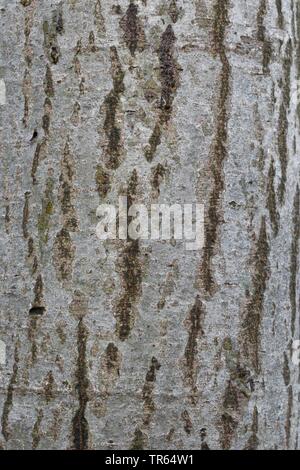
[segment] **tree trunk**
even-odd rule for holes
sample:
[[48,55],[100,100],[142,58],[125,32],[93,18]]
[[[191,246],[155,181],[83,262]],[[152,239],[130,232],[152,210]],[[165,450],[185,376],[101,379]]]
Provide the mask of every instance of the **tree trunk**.
[[[1,254],[0,381],[1,448],[11,449],[299,449],[299,365],[294,350],[299,338],[299,173],[300,3],[296,0],[134,0],[1,0],[1,65],[0,69],[1,155]],[[187,251],[184,242],[145,240],[98,240],[96,208],[103,203],[118,205],[119,195],[126,195],[130,203],[159,204],[202,203],[205,208],[205,247],[199,251]]]

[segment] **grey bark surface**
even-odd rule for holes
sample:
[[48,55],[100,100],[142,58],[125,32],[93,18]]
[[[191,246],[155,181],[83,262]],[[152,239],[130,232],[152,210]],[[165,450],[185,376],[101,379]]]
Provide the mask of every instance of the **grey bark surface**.
[[[0,334],[1,345],[0,384],[0,449],[299,449],[299,367],[292,362],[292,345],[299,337],[299,171],[300,3],[296,0],[135,0],[1,0],[1,92],[0,189],[1,193]],[[118,204],[118,195],[127,195],[130,202],[157,203],[204,203],[205,207],[205,248],[198,252],[186,251],[184,242],[134,241],[99,241],[95,234],[97,206],[101,203]]]

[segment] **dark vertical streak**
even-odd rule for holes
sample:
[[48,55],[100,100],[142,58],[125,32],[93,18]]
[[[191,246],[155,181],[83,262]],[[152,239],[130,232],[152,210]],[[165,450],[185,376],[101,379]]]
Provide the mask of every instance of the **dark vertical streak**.
[[105,118],[103,129],[106,137],[105,148],[105,156],[107,167],[114,170],[118,168],[121,162],[120,158],[121,158],[123,151],[121,129],[117,117],[120,107],[120,102],[121,96],[124,91],[124,76],[125,74],[122,69],[116,47],[111,47],[110,51],[112,68],[113,88],[104,100]]
[[284,19],[282,11],[282,0],[276,0],[276,5],[278,16],[278,25],[280,29],[283,29],[284,21]]
[[147,427],[150,423],[151,417],[155,410],[155,405],[153,397],[153,393],[156,379],[156,372],[160,369],[161,365],[155,357],[152,357],[151,364],[149,369],[146,375],[146,379],[144,385],[142,393],[144,404],[144,411],[143,424]]
[[160,106],[159,117],[157,121],[145,152],[146,158],[150,163],[153,159],[156,151],[161,142],[162,127],[167,124],[171,117],[172,113],[173,103],[176,91],[178,87],[178,76],[179,68],[174,57],[174,47],[176,39],[172,26],[169,24],[162,36],[159,51],[160,72],[161,90]]
[[38,413],[38,415],[32,431],[32,450],[33,450],[37,449],[41,438],[40,432],[40,428],[43,417],[43,411],[41,408]]
[[142,51],[144,48],[145,38],[143,29],[140,21],[138,17],[138,8],[133,1],[131,1],[126,12],[125,16],[120,20],[120,25],[124,32],[124,39],[127,46],[132,56],[136,55],[135,54],[136,50]]
[[246,315],[243,324],[243,332],[244,342],[243,344],[245,356],[250,361],[252,366],[257,374],[260,370],[260,360],[259,356],[260,344],[260,330],[261,326],[265,292],[269,275],[269,245],[267,235],[265,218],[263,217],[261,221],[260,233],[256,245],[254,257],[254,264],[252,280],[253,287],[246,309]]
[[280,108],[278,126],[278,149],[281,168],[281,178],[278,190],[279,196],[279,200],[282,205],[284,201],[286,186],[288,159],[289,152],[288,151],[288,113],[290,105],[291,72],[292,62],[292,42],[289,40],[286,47],[283,65],[283,73],[282,96],[282,102]]
[[220,77],[220,87],[218,104],[215,141],[212,149],[211,166],[211,170],[213,178],[213,188],[209,200],[207,219],[205,230],[205,244],[202,262],[202,272],[201,276],[204,289],[208,294],[212,294],[214,289],[215,284],[212,273],[211,263],[217,240],[217,233],[218,227],[221,222],[221,196],[224,189],[223,164],[227,156],[228,124],[228,116],[227,107],[230,94],[230,81],[231,69],[226,52],[225,39],[226,27],[228,23],[228,16],[229,0],[217,0],[214,8],[215,14],[214,19],[213,40],[215,53],[218,54],[222,65]]
[[76,450],[84,450],[88,449],[89,433],[89,429],[87,420],[85,416],[86,409],[89,398],[88,397],[88,389],[89,383],[87,375],[86,352],[87,341],[88,333],[82,318],[78,321],[77,334],[77,344],[78,352],[76,376],[76,387],[78,395],[79,407],[72,421],[73,431],[73,445]]
[[9,439],[10,435],[8,424],[10,412],[13,406],[13,400],[14,388],[16,384],[17,380],[18,368],[19,360],[19,356],[18,343],[15,347],[14,358],[14,362],[12,374],[10,380],[7,391],[6,399],[4,403],[2,415],[1,419],[2,433],[6,441]]
[[185,380],[191,391],[191,395],[190,397],[192,404],[196,404],[197,400],[197,388],[196,384],[197,378],[197,364],[198,342],[198,338],[204,334],[202,326],[204,314],[204,309],[199,297],[197,296],[194,304],[190,311],[186,320],[186,325],[188,328],[188,339],[184,354]]
[[257,436],[258,430],[258,411],[256,406],[254,406],[253,415],[253,417],[251,429],[252,433],[246,445],[244,450],[257,450],[259,443],[259,441]]
[[276,200],[276,196],[274,184],[275,174],[274,162],[272,159],[270,166],[268,175],[267,190],[267,206],[269,213],[270,220],[273,232],[275,236],[277,236],[279,228],[280,219],[280,215],[277,209]]
[[266,39],[266,29],[264,24],[264,20],[267,12],[267,0],[261,0],[258,11],[257,16],[257,39],[262,42],[263,64],[263,69],[264,73],[269,73],[269,65],[271,57],[272,50],[270,41]]
[[290,273],[289,290],[291,309],[291,326],[292,338],[295,333],[295,325],[297,309],[297,275],[299,268],[299,250],[300,228],[300,202],[299,187],[297,186],[296,192],[294,200],[293,221],[292,241],[290,253]]
[[24,238],[27,239],[28,237],[28,228],[27,228],[29,216],[29,202],[30,192],[26,192],[25,195],[25,199],[23,211],[22,227],[23,233]]
[[[127,339],[134,325],[135,317],[135,304],[141,292],[142,274],[142,269],[140,255],[140,249],[139,240],[131,240],[131,239],[124,242],[124,246],[118,260],[119,269],[121,274],[121,279],[122,291],[121,296],[116,305],[116,331],[119,337],[122,341]],[[129,181],[127,194],[128,208],[132,205],[137,193],[138,176],[136,170],[134,170]],[[130,224],[130,217],[128,220],[128,224]]]

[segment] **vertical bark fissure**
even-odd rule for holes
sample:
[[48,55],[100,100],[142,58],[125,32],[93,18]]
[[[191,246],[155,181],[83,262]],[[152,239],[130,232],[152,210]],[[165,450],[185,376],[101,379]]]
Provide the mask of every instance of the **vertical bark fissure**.
[[140,53],[144,49],[145,37],[142,25],[140,20],[138,16],[138,8],[136,4],[132,1],[131,1],[124,16],[120,21],[120,25],[124,32],[124,39],[127,46],[132,56],[134,56],[137,49]]
[[221,198],[224,187],[223,165],[227,155],[228,127],[228,103],[230,96],[230,85],[231,67],[227,56],[225,43],[226,27],[228,23],[228,17],[229,1],[217,0],[214,9],[214,21],[213,38],[214,52],[219,56],[221,63],[221,71],[219,79],[219,95],[217,107],[216,133],[211,156],[211,171],[213,179],[212,183],[213,187],[209,199],[206,224],[205,229],[205,244],[201,270],[201,276],[204,289],[206,293],[212,294],[214,289],[215,283],[213,277],[211,264],[217,241],[217,236],[218,228],[221,222]]
[[292,242],[290,252],[290,272],[289,289],[291,309],[291,332],[293,338],[295,334],[296,325],[295,324],[296,320],[297,308],[297,277],[299,270],[299,251],[300,229],[300,206],[299,191],[299,187],[297,186],[296,192],[294,200],[293,217],[293,221]]
[[78,350],[76,376],[76,388],[78,396],[79,407],[72,421],[73,435],[73,447],[77,450],[84,450],[88,449],[89,443],[89,426],[85,415],[87,404],[89,400],[88,395],[88,389],[89,385],[87,363],[86,353],[88,333],[86,326],[85,326],[82,317],[77,324],[77,346]]
[[252,291],[248,295],[246,310],[246,314],[242,325],[243,333],[243,347],[245,360],[248,361],[256,373],[260,373],[260,350],[261,328],[265,293],[267,286],[267,282],[269,278],[269,256],[270,248],[268,240],[265,217],[262,217],[259,234],[256,245],[253,262]]
[[194,406],[198,400],[197,377],[197,373],[198,369],[197,365],[198,345],[198,340],[204,333],[203,329],[204,307],[198,295],[194,304],[190,311],[186,320],[186,325],[188,329],[188,340],[185,348],[184,357],[184,373],[185,383],[190,387],[190,394],[189,398]]
[[[138,298],[141,294],[142,276],[142,270],[140,248],[140,244],[139,240],[134,240],[130,239],[125,241],[118,260],[118,266],[121,276],[121,281],[122,291],[116,305],[116,332],[120,340],[124,341],[128,338],[135,322],[136,312],[136,303]],[[134,169],[130,177],[127,190],[127,203],[129,208],[133,204],[136,199],[137,194],[138,176],[137,171]],[[130,223],[132,218],[128,217],[128,226]]]
[[145,151],[145,156],[148,162],[152,161],[155,155],[157,149],[161,142],[161,138],[164,126],[168,123],[172,115],[173,103],[179,83],[179,68],[174,57],[174,50],[176,38],[173,30],[172,25],[168,25],[164,33],[162,34],[161,41],[158,53],[159,57],[160,69],[161,93],[159,111],[159,115]]
[[288,138],[289,123],[288,116],[290,105],[291,78],[292,58],[292,53],[293,51],[291,38],[289,39],[286,46],[283,62],[283,70],[282,93],[282,99],[279,112],[278,127],[278,141],[277,139],[280,164],[281,168],[281,177],[278,189],[278,195],[280,203],[283,205],[286,191],[287,171],[289,157]]
[[122,130],[120,124],[119,125],[118,113],[120,113],[121,103],[121,96],[125,89],[124,84],[124,78],[125,74],[121,66],[117,50],[115,46],[112,46],[110,50],[111,60],[111,65],[113,84],[113,88],[104,100],[105,118],[103,128],[106,138],[104,155],[105,163],[109,169],[115,170],[121,165],[121,158],[124,152],[122,137]]
[[272,53],[271,42],[267,39],[266,34],[265,19],[267,12],[267,0],[261,0],[260,3],[257,15],[257,39],[262,43],[263,67],[263,73],[269,73],[269,65]]
[[9,421],[9,415],[13,407],[13,403],[14,389],[16,385],[19,367],[19,346],[18,341],[15,346],[14,357],[14,361],[13,368],[11,376],[8,387],[5,401],[3,407],[2,415],[1,420],[2,434],[6,442],[10,438]]

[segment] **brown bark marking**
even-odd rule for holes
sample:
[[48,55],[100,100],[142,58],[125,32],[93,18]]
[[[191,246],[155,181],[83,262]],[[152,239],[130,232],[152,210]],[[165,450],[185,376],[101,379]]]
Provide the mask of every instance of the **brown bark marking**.
[[105,22],[104,18],[102,14],[102,9],[100,0],[97,0],[95,4],[94,13],[95,20],[95,24],[97,28],[99,35],[103,35],[104,34],[106,29],[105,26]]
[[29,200],[31,193],[27,191],[24,196],[25,196],[25,200],[23,210],[22,226],[23,236],[26,240],[27,239],[29,235],[28,233],[28,229],[29,211]]
[[217,240],[217,233],[218,227],[221,222],[221,197],[224,187],[223,164],[227,156],[228,124],[228,116],[227,107],[230,94],[230,82],[231,68],[226,53],[225,39],[226,27],[228,23],[228,15],[229,1],[217,0],[214,8],[215,12],[214,20],[213,37],[214,52],[219,55],[222,67],[220,77],[220,89],[218,103],[218,113],[217,117],[215,141],[213,145],[211,161],[211,170],[213,178],[213,188],[209,200],[207,219],[205,230],[205,245],[203,253],[201,272],[201,279],[204,290],[210,295],[212,294],[215,286],[213,277],[211,264]]
[[103,128],[106,137],[104,154],[107,167],[111,169],[117,169],[121,163],[121,159],[123,152],[122,131],[119,125],[119,121],[117,118],[121,106],[120,101],[121,96],[124,91],[124,84],[123,82],[125,73],[122,70],[117,51],[117,50],[114,46],[110,48],[111,62],[111,68],[113,83],[113,88],[104,100],[105,118]]
[[[120,270],[122,291],[121,296],[116,305],[116,332],[119,338],[123,341],[128,338],[134,325],[136,312],[135,311],[135,305],[141,293],[142,275],[141,257],[139,240],[130,240],[124,241],[123,248],[118,260],[118,270]],[[132,206],[137,194],[138,176],[136,170],[133,170],[128,186],[127,195],[128,207]],[[128,226],[130,223],[130,216],[128,219]]]
[[208,11],[205,0],[194,0],[195,4],[195,21],[198,27],[201,28],[205,28],[211,25],[211,19],[209,13],[208,15]]
[[57,233],[53,248],[54,250],[53,262],[56,269],[56,274],[58,279],[64,281],[70,280],[72,274],[73,264],[75,257],[75,249],[69,231],[65,228],[63,228]]
[[80,103],[76,101],[74,104],[73,109],[73,111],[70,120],[73,125],[77,127],[79,125],[80,121],[80,112],[81,108]]
[[53,13],[53,24],[55,25],[55,29],[58,34],[63,34],[64,32],[64,28],[63,9],[63,2],[61,1],[57,8]]
[[49,65],[47,64],[46,68],[46,72],[44,82],[44,90],[47,97],[50,98],[54,96],[54,87],[51,69]]
[[74,57],[73,62],[74,72],[79,81],[79,90],[80,96],[84,94],[84,90],[85,78],[81,73],[81,64],[79,58],[80,54],[84,53],[84,49],[82,46],[82,39],[80,38],[77,42],[76,44]]
[[38,413],[37,418],[32,431],[32,450],[33,450],[37,449],[41,438],[40,429],[42,420],[44,415],[43,416],[43,411],[41,408]]
[[179,274],[178,262],[175,259],[170,265],[171,270],[168,272],[165,280],[163,284],[160,289],[160,292],[161,296],[159,301],[156,307],[160,310],[162,310],[165,306],[167,298],[174,292],[176,285],[176,279],[178,278]]
[[260,331],[263,311],[264,297],[268,279],[269,277],[269,263],[268,259],[269,255],[269,247],[266,226],[266,222],[264,217],[262,217],[259,237],[257,241],[255,251],[253,263],[254,264],[252,280],[252,291],[249,297],[246,309],[246,314],[242,324],[243,336],[243,345],[245,357],[249,359],[252,366],[258,374],[260,371],[260,360],[259,356],[260,344]]
[[156,379],[156,372],[160,369],[161,365],[155,357],[152,357],[150,367],[146,375],[146,377],[142,392],[142,396],[144,404],[143,424],[147,427],[150,423],[152,416],[156,409],[154,400],[153,395]]
[[41,141],[42,142],[37,143],[32,165],[31,174],[33,184],[36,184],[37,180],[36,175],[41,159],[45,158],[46,152],[47,142],[45,138]]
[[258,102],[256,102],[254,108],[255,130],[257,139],[259,144],[258,153],[257,166],[260,171],[264,171],[263,170],[265,166],[265,153],[263,143],[263,139],[264,131],[261,120],[259,112]]
[[221,417],[221,423],[222,427],[220,440],[222,449],[229,450],[231,446],[231,443],[238,425],[238,420],[234,416],[237,412],[239,408],[238,399],[236,388],[232,384],[230,380],[225,391],[223,404],[224,412]]
[[53,11],[51,21],[44,21],[43,25],[44,39],[44,48],[47,55],[49,61],[54,64],[57,64],[59,60],[61,55],[60,50],[58,43],[58,34],[62,34],[64,31],[63,15],[62,6],[61,2],[57,9]]
[[105,357],[105,361],[104,365],[107,372],[109,374],[116,373],[114,374],[119,375],[120,361],[121,357],[118,348],[113,343],[109,343],[106,349]]
[[174,101],[174,96],[178,86],[178,66],[176,61],[174,58],[174,47],[176,39],[172,26],[169,24],[161,38],[161,42],[159,50],[160,72],[160,76],[162,88],[161,91],[160,108],[162,113],[161,116],[161,122],[167,123],[171,117],[173,101]]
[[50,220],[53,213],[54,198],[53,195],[54,182],[53,178],[49,176],[46,181],[44,195],[43,195],[41,211],[38,216],[38,224],[37,222],[39,237],[41,244],[47,244],[48,240]]
[[38,350],[36,340],[36,334],[41,318],[44,314],[46,310],[44,303],[43,292],[44,286],[42,277],[40,273],[36,280],[34,291],[34,300],[31,307],[29,311],[29,317],[28,338],[31,343],[31,357],[32,363],[36,362]]
[[277,209],[275,187],[274,188],[275,171],[273,158],[270,165],[268,176],[267,187],[267,207],[269,214],[271,224],[274,235],[276,237],[278,233],[280,221],[280,215]]
[[44,103],[44,114],[42,120],[42,127],[44,131],[45,135],[45,137],[48,137],[50,128],[50,122],[52,111],[52,105],[51,101],[47,96]]
[[36,255],[35,250],[34,242],[32,237],[31,236],[28,240],[28,253],[27,257],[31,267],[31,270],[32,274],[35,274],[37,270],[38,266],[38,259]]
[[71,153],[69,141],[67,141],[66,145],[65,145],[61,162],[60,186],[59,191],[59,195],[61,207],[63,218],[63,222],[64,228],[72,232],[78,228],[78,221],[76,215],[75,209],[73,203],[74,192],[73,183],[75,168],[74,159]]
[[9,423],[9,415],[12,409],[13,405],[13,400],[14,390],[17,380],[18,371],[19,365],[19,346],[18,341],[15,346],[14,357],[14,362],[13,369],[9,383],[6,397],[3,408],[1,420],[2,432],[3,436],[6,441],[10,438]]
[[[30,311],[29,313],[34,315],[35,314],[44,313],[45,308],[44,307],[44,298],[43,294],[44,286],[42,276],[43,275],[39,274],[36,280],[35,286],[34,289],[34,298],[33,307]],[[43,312],[40,312],[39,309],[43,309]]]
[[78,321],[77,334],[77,343],[78,353],[76,374],[76,390],[78,394],[79,407],[72,421],[73,435],[72,437],[74,450],[84,450],[88,449],[89,435],[89,427],[85,415],[87,404],[89,400],[88,395],[88,389],[89,385],[88,374],[86,359],[86,352],[88,333],[82,318]]
[[222,449],[230,449],[239,423],[242,419],[243,413],[246,408],[254,388],[254,384],[249,371],[240,364],[240,354],[233,350],[233,346],[230,338],[226,338],[224,341],[223,346],[226,356],[226,365],[230,375],[225,391],[223,399],[220,423],[221,428],[220,433],[220,443]]
[[113,343],[109,343],[101,357],[99,372],[100,394],[100,400],[96,396],[94,411],[98,418],[105,416],[106,412],[106,403],[118,379],[120,371],[122,360],[122,356],[117,346]]
[[181,415],[181,417],[183,421],[184,425],[184,429],[187,434],[190,435],[193,429],[193,425],[189,414],[187,410],[184,410]]
[[61,430],[61,426],[63,419],[60,408],[61,407],[54,409],[53,413],[52,411],[53,419],[50,429],[50,433],[52,436],[54,441],[57,441],[59,437]]
[[55,383],[54,378],[52,371],[49,371],[46,377],[45,378],[43,385],[44,391],[44,396],[47,404],[48,403],[54,398],[54,387]]
[[27,68],[24,73],[22,88],[24,99],[24,108],[23,123],[26,128],[28,126],[29,114],[29,106],[31,95],[31,85],[32,87],[30,71]]
[[252,433],[249,438],[247,442],[244,450],[257,450],[257,449],[259,445],[259,440],[257,435],[258,431],[258,411],[256,406],[254,406],[251,429]]
[[177,5],[177,1],[175,0],[171,0],[169,3],[168,8],[168,12],[171,19],[173,23],[176,23],[178,20],[180,14],[180,10]]
[[[46,96],[44,103],[44,113],[42,119],[42,127],[44,132],[44,136],[41,141],[37,144],[32,164],[31,174],[32,178],[33,184],[36,184],[36,174],[41,160],[45,158],[47,148],[50,129],[52,110],[52,103],[50,97],[54,94],[50,67],[47,67],[44,82],[44,89]],[[36,141],[36,137],[35,136],[32,141]],[[38,134],[35,132],[36,136]]]
[[38,347],[36,341],[36,332],[39,325],[39,314],[37,310],[37,314],[32,314],[29,316],[28,337],[29,342],[30,340],[31,346],[31,350],[30,352],[32,365],[36,362],[38,351]]
[[70,313],[78,320],[79,320],[85,316],[88,312],[88,300],[84,293],[76,289],[73,293],[73,297],[71,302],[69,308]]
[[299,269],[299,250],[300,228],[300,200],[299,187],[297,186],[296,192],[294,200],[293,221],[292,241],[291,245],[290,256],[290,275],[289,290],[291,309],[291,328],[292,336],[294,336],[295,330],[295,325],[297,309],[297,276]]
[[184,354],[184,376],[185,382],[190,389],[190,400],[194,405],[198,402],[197,375],[197,365],[198,343],[198,338],[204,335],[203,327],[202,327],[204,316],[204,308],[199,296],[197,296],[194,304],[190,311],[184,325],[188,328],[188,339]]
[[22,6],[26,7],[30,5],[31,5],[32,1],[33,0],[20,0],[20,2],[22,5]]
[[158,197],[160,194],[160,185],[164,179],[167,173],[167,168],[163,165],[160,163],[155,166],[155,167],[151,169],[151,186],[153,190],[153,193],[154,197]]
[[171,117],[172,113],[173,103],[179,80],[179,68],[174,56],[174,47],[176,39],[172,26],[170,24],[162,35],[158,55],[159,53],[160,70],[161,92],[159,116],[145,152],[146,158],[150,163],[153,159],[156,151],[161,142],[161,138],[163,126],[167,124]]
[[143,450],[146,448],[147,438],[147,437],[138,427],[135,431],[133,440],[130,447],[130,450]]
[[106,197],[108,192],[110,191],[111,187],[110,175],[108,171],[106,171],[104,167],[100,164],[98,164],[96,168],[95,179],[96,186],[100,199],[102,199]]
[[288,113],[290,105],[291,76],[292,58],[292,43],[290,38],[286,47],[284,60],[283,63],[283,74],[284,74],[282,86],[282,102],[280,108],[278,126],[278,149],[281,168],[281,180],[278,188],[279,200],[281,204],[283,204],[285,195],[287,174],[288,158]]
[[145,36],[142,24],[138,16],[138,8],[136,4],[131,0],[125,15],[124,15],[120,21],[120,26],[124,32],[124,40],[132,56],[134,56],[136,51],[140,52],[144,50],[145,42]]
[[89,41],[87,49],[88,52],[97,52],[98,49],[95,42],[95,35],[93,31],[91,31],[89,35]]
[[145,152],[145,157],[150,163],[153,159],[156,151],[161,142],[161,135],[162,133],[161,124],[159,120],[155,125],[154,129],[150,137],[148,145]]
[[290,375],[289,360],[287,355],[285,351],[284,354],[284,358],[283,371],[283,375],[284,381],[286,388],[290,383]]
[[[23,123],[26,128],[28,125],[29,116],[30,100],[32,95],[31,84],[31,71],[33,56],[33,52],[30,41],[30,37],[32,28],[35,6],[25,11],[24,28],[25,43],[24,41],[24,49],[23,49],[26,66],[23,81],[22,88],[24,99],[24,108]],[[31,1],[25,1],[20,3],[25,7],[31,5]]]
[[267,0],[261,0],[260,3],[257,15],[257,39],[262,42],[263,62],[263,73],[269,73],[269,65],[271,58],[272,50],[270,41],[266,39],[266,29],[264,23],[265,18],[267,11]]
[[75,75],[79,78],[81,77],[81,64],[79,58],[80,53],[81,55],[82,49],[82,39],[78,40],[76,45],[75,52],[73,60],[73,66]]
[[278,17],[278,27],[281,29],[283,29],[284,23],[284,19],[282,11],[282,0],[276,0],[276,5]]

